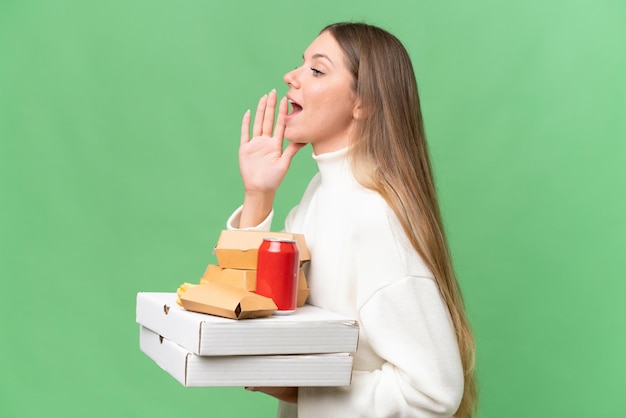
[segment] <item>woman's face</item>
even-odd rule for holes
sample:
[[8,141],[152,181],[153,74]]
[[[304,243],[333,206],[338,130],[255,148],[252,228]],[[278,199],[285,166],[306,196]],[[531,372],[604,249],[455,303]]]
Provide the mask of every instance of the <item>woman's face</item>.
[[287,96],[291,104],[291,110],[286,119],[285,137],[291,142],[300,143],[311,143],[316,155],[341,149],[349,144],[351,131],[355,122],[356,96],[352,89],[353,78],[346,66],[343,52],[333,36],[327,31],[320,34],[310,45],[304,53],[303,65],[285,74],[284,81],[290,87]]

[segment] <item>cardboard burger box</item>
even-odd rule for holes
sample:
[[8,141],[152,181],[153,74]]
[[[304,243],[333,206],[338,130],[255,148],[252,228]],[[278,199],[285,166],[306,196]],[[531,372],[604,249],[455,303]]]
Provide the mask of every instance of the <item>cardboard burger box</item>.
[[196,355],[205,356],[259,355],[340,353],[351,353],[356,351],[359,332],[358,321],[311,305],[305,305],[289,315],[272,315],[260,318],[238,320],[190,311],[178,305],[176,293],[141,292],[137,294],[136,315],[136,322]]
[[254,292],[256,289],[256,270],[250,270],[227,268],[223,268],[219,265],[211,264],[207,266],[200,282],[207,281],[222,283],[248,291]]
[[267,386],[342,386],[349,385],[351,381],[352,357],[349,353],[315,354],[311,355],[225,356],[199,356],[141,325],[140,330],[140,347],[143,352],[177,380],[186,387]]
[[264,238],[282,238],[295,240],[299,251],[300,261],[300,266],[310,260],[310,254],[303,235],[299,234],[284,232],[273,232],[242,230],[223,230],[214,249],[214,252],[218,261],[218,265],[223,268],[228,268],[248,270],[256,270],[257,266],[257,261],[258,249],[262,243]]
[[[223,268],[219,265],[211,264],[207,267],[199,283],[213,282],[226,284],[237,288],[252,292],[256,292],[256,270],[248,270],[228,268]],[[310,292],[303,269],[299,271],[297,298],[297,307],[303,307]]]

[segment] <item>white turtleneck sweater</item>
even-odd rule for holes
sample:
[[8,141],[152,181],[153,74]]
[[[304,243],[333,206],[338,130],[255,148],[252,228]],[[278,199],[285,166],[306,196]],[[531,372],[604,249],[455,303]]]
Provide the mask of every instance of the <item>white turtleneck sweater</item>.
[[[311,290],[307,303],[356,318],[360,325],[358,349],[354,356],[352,383],[346,387],[300,387],[297,404],[279,403],[279,417],[317,418],[346,417],[451,417],[459,404],[463,390],[463,373],[457,341],[449,313],[440,295],[432,274],[409,242],[396,216],[379,193],[363,188],[353,177],[347,156],[347,148],[313,157],[320,168],[310,183],[299,205],[290,212],[286,220],[285,231],[304,234],[311,256],[306,275]],[[238,226],[241,207],[229,218],[227,227],[234,230]],[[252,230],[270,230],[273,213]]]

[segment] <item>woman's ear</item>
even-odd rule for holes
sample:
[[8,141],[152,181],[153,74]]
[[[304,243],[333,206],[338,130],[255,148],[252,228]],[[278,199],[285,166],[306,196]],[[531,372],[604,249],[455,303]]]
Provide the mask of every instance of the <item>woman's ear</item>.
[[358,120],[360,120],[364,117],[363,112],[361,104],[361,101],[357,99],[354,106],[353,111],[353,119]]

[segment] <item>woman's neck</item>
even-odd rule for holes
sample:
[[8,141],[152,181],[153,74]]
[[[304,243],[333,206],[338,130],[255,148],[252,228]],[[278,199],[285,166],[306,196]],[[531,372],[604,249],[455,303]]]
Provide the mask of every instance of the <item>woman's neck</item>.
[[328,141],[329,142],[316,143],[312,144],[313,152],[316,155],[320,155],[340,150],[348,147],[349,143],[347,139]]

